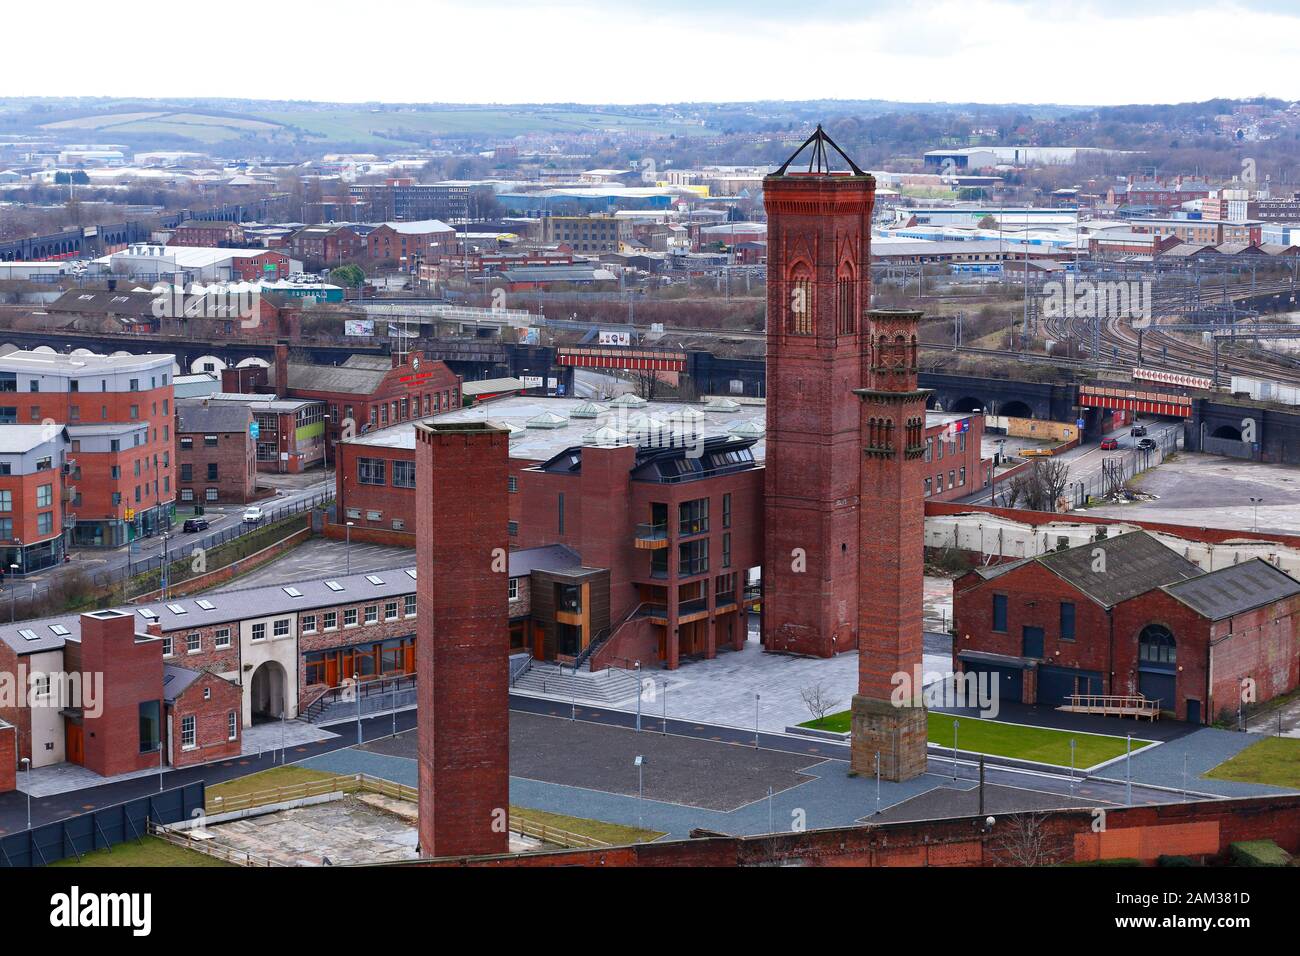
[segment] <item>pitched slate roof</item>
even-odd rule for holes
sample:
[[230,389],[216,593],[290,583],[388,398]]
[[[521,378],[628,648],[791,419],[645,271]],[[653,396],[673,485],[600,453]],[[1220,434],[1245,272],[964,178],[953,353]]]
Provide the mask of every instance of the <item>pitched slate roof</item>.
[[1300,594],[1300,582],[1262,559],[1256,558],[1236,565],[1232,565],[1162,589],[1209,620],[1220,620]]
[[[1135,531],[1115,537],[1086,543],[1076,547],[977,570],[982,579],[991,580],[1032,562],[1037,562],[1104,607],[1109,608],[1151,590],[1202,576],[1204,571],[1144,531]],[[1104,563],[1097,562],[1104,555]],[[1094,554],[1100,548],[1101,555]],[[1093,570],[1095,566],[1105,570]]]
[[203,399],[176,401],[177,433],[233,433],[246,431],[252,419],[251,406],[223,402],[211,403]]

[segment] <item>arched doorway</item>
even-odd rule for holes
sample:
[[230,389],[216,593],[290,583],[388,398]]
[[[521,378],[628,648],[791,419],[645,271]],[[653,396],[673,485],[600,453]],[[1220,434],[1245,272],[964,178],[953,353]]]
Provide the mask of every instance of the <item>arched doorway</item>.
[[1028,404],[1019,400],[1012,400],[1002,404],[999,410],[1001,415],[1008,417],[1019,418],[1034,418],[1033,408]]
[[1225,439],[1235,441],[1242,441],[1242,434],[1239,428],[1229,425],[1222,425],[1213,432],[1211,437],[1221,439]]
[[1149,624],[1139,633],[1139,651],[1138,660],[1139,692],[1148,699],[1158,699],[1162,710],[1177,711],[1176,688],[1177,654],[1175,637],[1169,628],[1161,624]]
[[278,720],[285,714],[287,683],[285,670],[281,664],[275,661],[265,661],[254,672],[251,684],[251,709],[253,722],[272,720]]
[[968,396],[957,400],[951,406],[948,411],[954,413],[968,413],[977,412],[983,410],[983,402],[976,398]]

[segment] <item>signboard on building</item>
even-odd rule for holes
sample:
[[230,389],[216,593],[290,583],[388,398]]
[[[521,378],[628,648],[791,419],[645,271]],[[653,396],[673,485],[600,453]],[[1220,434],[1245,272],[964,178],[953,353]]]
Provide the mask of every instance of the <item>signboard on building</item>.
[[344,325],[344,331],[346,336],[373,336],[375,324],[373,320],[345,320]]
[[606,345],[627,346],[631,344],[631,333],[627,331],[607,331],[603,330],[599,332],[599,345]]
[[537,376],[522,376],[521,379],[526,389],[531,388],[538,388],[542,387],[544,381],[543,377]]

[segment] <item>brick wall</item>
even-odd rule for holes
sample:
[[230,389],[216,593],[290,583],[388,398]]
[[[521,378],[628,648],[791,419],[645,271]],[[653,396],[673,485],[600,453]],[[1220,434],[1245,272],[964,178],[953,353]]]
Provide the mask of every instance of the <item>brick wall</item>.
[[140,748],[140,703],[159,701],[161,722],[162,672],[161,641],[145,637],[137,640],[133,614],[102,611],[83,614],[80,621],[81,667],[86,673],[103,673],[103,708],[98,718],[84,717],[84,737],[85,767],[105,777],[155,767],[160,759],[157,751],[141,753]]
[[0,794],[14,790],[16,785],[17,751],[17,730],[11,725],[5,724],[0,726]]
[[[1019,866],[1014,815],[1001,815],[990,833],[983,833],[983,817],[841,828],[748,837],[710,837],[590,850],[566,850],[514,856],[491,856],[423,861],[409,865],[545,867],[562,866],[624,866],[723,867],[787,865],[818,866]],[[1293,854],[1300,851],[1300,795],[1111,809],[1107,814],[1105,832],[1094,833],[1091,811],[1052,811],[1045,815],[1040,846],[1055,863],[1086,862],[1102,859],[1136,858],[1149,865],[1162,855],[1188,855],[1222,863],[1232,842],[1271,839]]]
[[[209,673],[205,673],[188,687],[169,708],[169,738],[171,762],[174,767],[183,767],[240,756],[242,735],[242,691],[238,685]],[[195,718],[195,741],[192,747],[184,746],[182,740],[183,720],[191,716]],[[235,735],[232,740],[229,733],[231,712],[235,714]]]

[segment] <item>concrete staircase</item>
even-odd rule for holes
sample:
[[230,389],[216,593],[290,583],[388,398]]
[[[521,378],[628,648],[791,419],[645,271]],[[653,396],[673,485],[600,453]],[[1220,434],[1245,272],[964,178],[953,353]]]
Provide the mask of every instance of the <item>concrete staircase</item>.
[[616,668],[608,668],[595,672],[583,669],[576,671],[567,667],[562,668],[552,663],[534,661],[529,669],[514,682],[515,690],[568,700],[574,698],[585,701],[609,704],[635,698],[639,690],[638,679],[627,671]]

